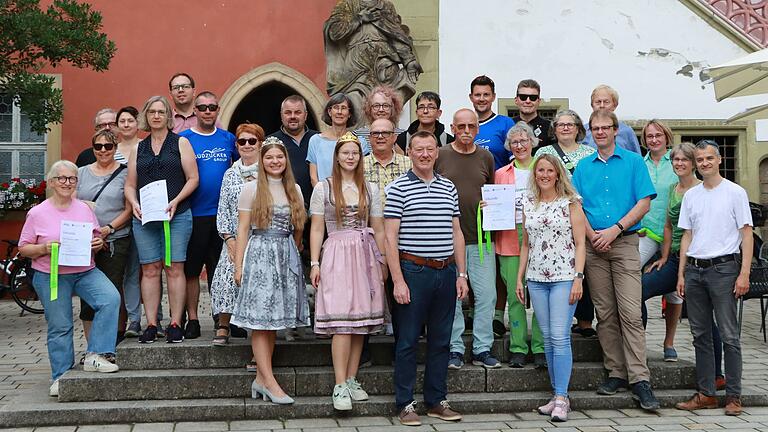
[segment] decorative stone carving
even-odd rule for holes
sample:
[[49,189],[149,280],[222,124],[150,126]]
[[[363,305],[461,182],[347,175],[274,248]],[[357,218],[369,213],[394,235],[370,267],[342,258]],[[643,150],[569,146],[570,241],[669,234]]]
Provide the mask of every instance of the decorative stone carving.
[[360,113],[363,101],[372,88],[381,84],[390,85],[400,93],[405,102],[415,94],[415,84],[419,75],[423,70],[417,59],[409,29],[402,21],[393,4],[387,0],[340,0],[334,8],[324,27],[324,39],[327,64],[327,91],[330,96],[343,91],[350,97]]
[[768,47],[768,19],[767,12],[768,3],[764,0],[698,0],[703,4],[709,7],[719,16],[728,22],[744,35],[758,44],[763,47]]

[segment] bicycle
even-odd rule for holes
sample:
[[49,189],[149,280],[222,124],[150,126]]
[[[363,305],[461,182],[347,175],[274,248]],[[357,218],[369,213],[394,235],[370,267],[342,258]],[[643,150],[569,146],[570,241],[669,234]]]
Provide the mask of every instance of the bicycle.
[[8,244],[6,251],[6,258],[0,261],[0,273],[4,275],[5,282],[0,283],[0,297],[10,290],[11,297],[22,310],[21,316],[25,311],[36,314],[42,314],[44,310],[43,306],[32,284],[32,275],[34,270],[31,267],[31,260],[22,256],[17,250],[15,254],[14,251],[18,246],[18,242],[14,240],[3,240],[3,242]]

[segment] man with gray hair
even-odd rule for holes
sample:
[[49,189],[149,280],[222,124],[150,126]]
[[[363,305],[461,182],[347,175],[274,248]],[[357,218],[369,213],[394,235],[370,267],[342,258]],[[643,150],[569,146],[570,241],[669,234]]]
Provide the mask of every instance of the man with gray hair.
[[[455,137],[455,141],[441,148],[435,166],[436,172],[452,181],[458,192],[460,213],[459,222],[466,244],[466,257],[468,273],[474,297],[472,364],[489,368],[499,368],[501,363],[490,352],[494,337],[492,329],[492,323],[496,298],[496,263],[494,246],[489,237],[485,239],[487,243],[483,245],[483,238],[478,231],[478,206],[482,196],[481,192],[483,185],[494,183],[495,163],[492,153],[476,144],[476,138],[479,128],[478,118],[474,111],[467,109],[460,109],[454,114],[451,129]],[[449,369],[460,369],[463,365],[465,347],[462,337],[465,327],[461,301],[457,301],[451,338]]]
[[[118,137],[118,132],[116,115],[116,111],[111,108],[101,108],[96,114],[94,118],[94,131],[97,132],[101,130],[111,130]],[[78,167],[89,165],[96,162],[96,158],[92,148],[90,145],[79,154],[75,162]]]
[[717,144],[710,140],[703,140],[696,144],[695,157],[696,168],[704,181],[686,191],[681,204],[678,226],[685,230],[681,239],[677,289],[678,294],[686,299],[696,361],[697,392],[690,400],[676,404],[676,408],[683,410],[712,409],[718,407],[715,380],[715,359],[712,340],[713,314],[719,328],[724,348],[726,380],[725,415],[739,415],[742,411],[740,396],[741,392],[742,359],[737,314],[737,299],[749,291],[749,278],[753,252],[752,219],[746,191],[738,185],[722,177],[719,171],[722,158]]

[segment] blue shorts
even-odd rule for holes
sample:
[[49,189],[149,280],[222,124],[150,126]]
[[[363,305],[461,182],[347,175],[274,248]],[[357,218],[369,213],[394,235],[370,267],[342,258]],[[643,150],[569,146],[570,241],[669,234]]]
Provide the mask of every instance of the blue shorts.
[[[149,264],[163,260],[164,256],[164,243],[163,222],[158,221],[152,222],[142,225],[140,220],[133,218],[133,233],[139,257],[140,264]],[[188,244],[192,231],[192,214],[190,209],[174,216],[170,223],[171,251],[171,262],[185,262]]]

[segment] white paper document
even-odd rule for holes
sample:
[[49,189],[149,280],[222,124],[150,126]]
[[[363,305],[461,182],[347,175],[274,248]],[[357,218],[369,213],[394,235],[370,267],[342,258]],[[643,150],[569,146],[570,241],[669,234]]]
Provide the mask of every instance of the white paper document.
[[166,221],[170,220],[169,214],[167,213],[168,201],[167,189],[165,180],[159,180],[148,184],[140,189],[140,202],[142,218],[142,225],[152,221]]
[[486,206],[482,210],[482,229],[485,231],[490,231],[514,229],[516,227],[515,210],[515,184],[505,184],[503,185],[484,185],[482,188],[482,199],[486,202]]
[[91,263],[91,241],[93,237],[93,224],[88,222],[77,222],[62,220],[60,227],[60,237],[59,260],[58,262],[60,266],[89,266]]

